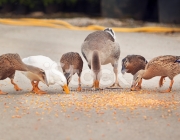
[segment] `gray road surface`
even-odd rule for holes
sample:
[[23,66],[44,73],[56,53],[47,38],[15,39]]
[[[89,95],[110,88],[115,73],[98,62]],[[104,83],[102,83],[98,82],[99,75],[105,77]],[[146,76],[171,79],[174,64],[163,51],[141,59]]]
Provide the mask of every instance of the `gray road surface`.
[[[176,76],[172,92],[167,94],[162,94],[159,91],[168,87],[169,83],[169,79],[167,79],[162,89],[157,88],[159,76],[147,81],[143,81],[143,87],[144,91],[140,92],[128,92],[132,78],[131,74],[127,74],[122,77],[119,73],[119,80],[123,89],[114,91],[114,95],[107,90],[103,93],[87,91],[78,93],[73,91],[67,96],[58,85],[47,87],[41,83],[41,88],[49,94],[41,96],[31,93],[31,85],[29,80],[18,71],[14,79],[23,90],[19,92],[14,91],[13,87],[8,79],[0,81],[1,90],[10,94],[4,96],[0,96],[0,140],[76,140],[126,140],[124,139],[143,140],[176,140],[180,139],[180,75]],[[23,27],[0,25],[0,54],[9,53],[18,53],[22,58],[33,55],[44,55],[49,57],[58,63],[62,54],[71,51],[76,51],[80,53],[80,48],[83,41],[90,31],[82,31],[62,30],[50,28],[36,27]],[[129,54],[139,54],[144,56],[148,60],[159,55],[164,55],[168,54],[175,55],[180,55],[180,34],[173,36],[169,35],[140,33],[116,33],[117,40],[121,47],[121,55],[120,60]],[[147,105],[139,107],[136,102],[136,100],[140,102],[144,100]],[[103,66],[104,70],[112,71],[111,65]],[[87,64],[84,59],[84,71],[89,73]],[[91,86],[91,79],[82,86],[86,87]],[[125,98],[127,94],[126,104],[122,103],[120,98]],[[70,82],[72,87],[76,85],[76,76],[74,76],[74,83]],[[119,63],[119,71],[121,68],[121,60]],[[158,101],[158,105],[156,106],[154,101]],[[87,105],[85,101],[89,101],[89,106]],[[110,105],[106,107],[106,102]],[[118,102],[115,105],[116,98]],[[135,104],[133,108],[133,103]]]

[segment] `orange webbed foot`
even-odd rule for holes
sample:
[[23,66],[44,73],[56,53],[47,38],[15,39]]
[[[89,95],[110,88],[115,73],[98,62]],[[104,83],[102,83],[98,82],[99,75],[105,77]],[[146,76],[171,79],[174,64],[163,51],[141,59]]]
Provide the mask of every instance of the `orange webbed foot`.
[[161,93],[169,93],[171,90],[174,82],[173,78],[170,83],[170,85],[168,89],[164,91],[161,91]]
[[17,91],[21,91],[22,89],[17,86],[19,85],[14,85],[14,89]]
[[117,89],[122,89],[122,87],[118,84],[120,83],[114,83],[113,85],[108,88]]
[[141,86],[136,86],[135,89],[137,91],[141,90]]
[[46,92],[39,89],[38,85],[39,81],[35,83],[36,82],[31,81],[33,82],[31,82],[33,87],[32,91],[37,94],[46,94]]
[[79,86],[76,90],[80,92],[80,91],[83,89]]
[[134,91],[140,91],[141,90],[141,86],[137,86],[135,87],[131,87],[131,89],[129,90]]
[[4,92],[0,90],[0,95],[7,95],[9,93]]
[[171,92],[171,89],[169,87],[167,90],[161,91],[159,92],[163,93],[167,93]]
[[34,88],[32,91],[37,94],[46,94],[46,92],[38,89],[39,88]]
[[15,80],[11,79],[11,83],[14,85],[14,89],[17,91],[21,91],[23,89],[19,88],[19,86],[13,81]]

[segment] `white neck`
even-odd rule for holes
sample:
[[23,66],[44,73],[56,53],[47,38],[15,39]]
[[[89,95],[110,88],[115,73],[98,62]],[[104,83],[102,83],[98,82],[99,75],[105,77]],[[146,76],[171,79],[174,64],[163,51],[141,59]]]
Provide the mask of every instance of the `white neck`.
[[115,34],[113,30],[109,28],[105,29],[104,31],[109,33],[114,39],[115,41],[116,39],[116,38]]
[[115,41],[116,39],[115,33],[114,36],[111,31],[107,31],[114,39]]
[[63,86],[65,84],[67,84],[66,78],[65,77],[59,70],[53,69],[46,72],[47,73],[47,77],[49,85],[53,85],[56,84]]

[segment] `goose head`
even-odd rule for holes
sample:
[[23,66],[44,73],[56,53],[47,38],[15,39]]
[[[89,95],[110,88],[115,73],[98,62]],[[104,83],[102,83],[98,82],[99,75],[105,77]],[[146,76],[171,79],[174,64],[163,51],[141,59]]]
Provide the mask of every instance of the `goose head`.
[[48,86],[49,86],[45,72],[43,69],[40,69],[40,70],[37,74],[39,78],[40,78],[42,82],[46,84]]
[[125,59],[122,59],[122,66],[121,73],[124,74],[126,73],[124,72],[128,72],[128,68],[129,62],[127,58],[123,58]]
[[51,70],[51,72],[49,74],[50,79],[54,80],[53,81],[53,83],[54,83],[61,86],[65,92],[65,93],[69,94],[67,93],[70,93],[69,89],[67,85],[67,81],[64,75],[64,74],[59,71],[55,69]]
[[145,70],[139,70],[133,77],[133,82],[132,83],[131,90],[135,90],[135,88],[139,81],[142,79],[145,72]]
[[39,79],[41,81],[48,86],[49,86],[46,73],[45,72],[43,69],[29,65],[25,65],[27,66],[27,71],[31,72],[31,73],[36,75]]
[[115,32],[110,28],[106,28],[104,31],[109,33],[114,39],[115,41],[116,39]]

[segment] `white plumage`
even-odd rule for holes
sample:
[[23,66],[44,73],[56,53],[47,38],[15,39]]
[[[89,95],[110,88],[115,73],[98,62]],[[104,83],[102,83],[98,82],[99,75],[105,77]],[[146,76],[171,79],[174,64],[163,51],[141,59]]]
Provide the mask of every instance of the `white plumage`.
[[[58,70],[58,66],[56,62],[52,60],[48,57],[40,55],[36,56],[32,56],[22,59],[22,61],[26,64],[30,65],[35,66],[44,70],[46,74],[48,85],[52,85],[56,84],[62,86],[62,87],[65,91],[66,93],[70,91],[69,90],[67,86],[67,81],[64,75]],[[36,77],[33,73],[27,72],[23,72],[24,75],[32,81],[39,81],[38,77]]]

